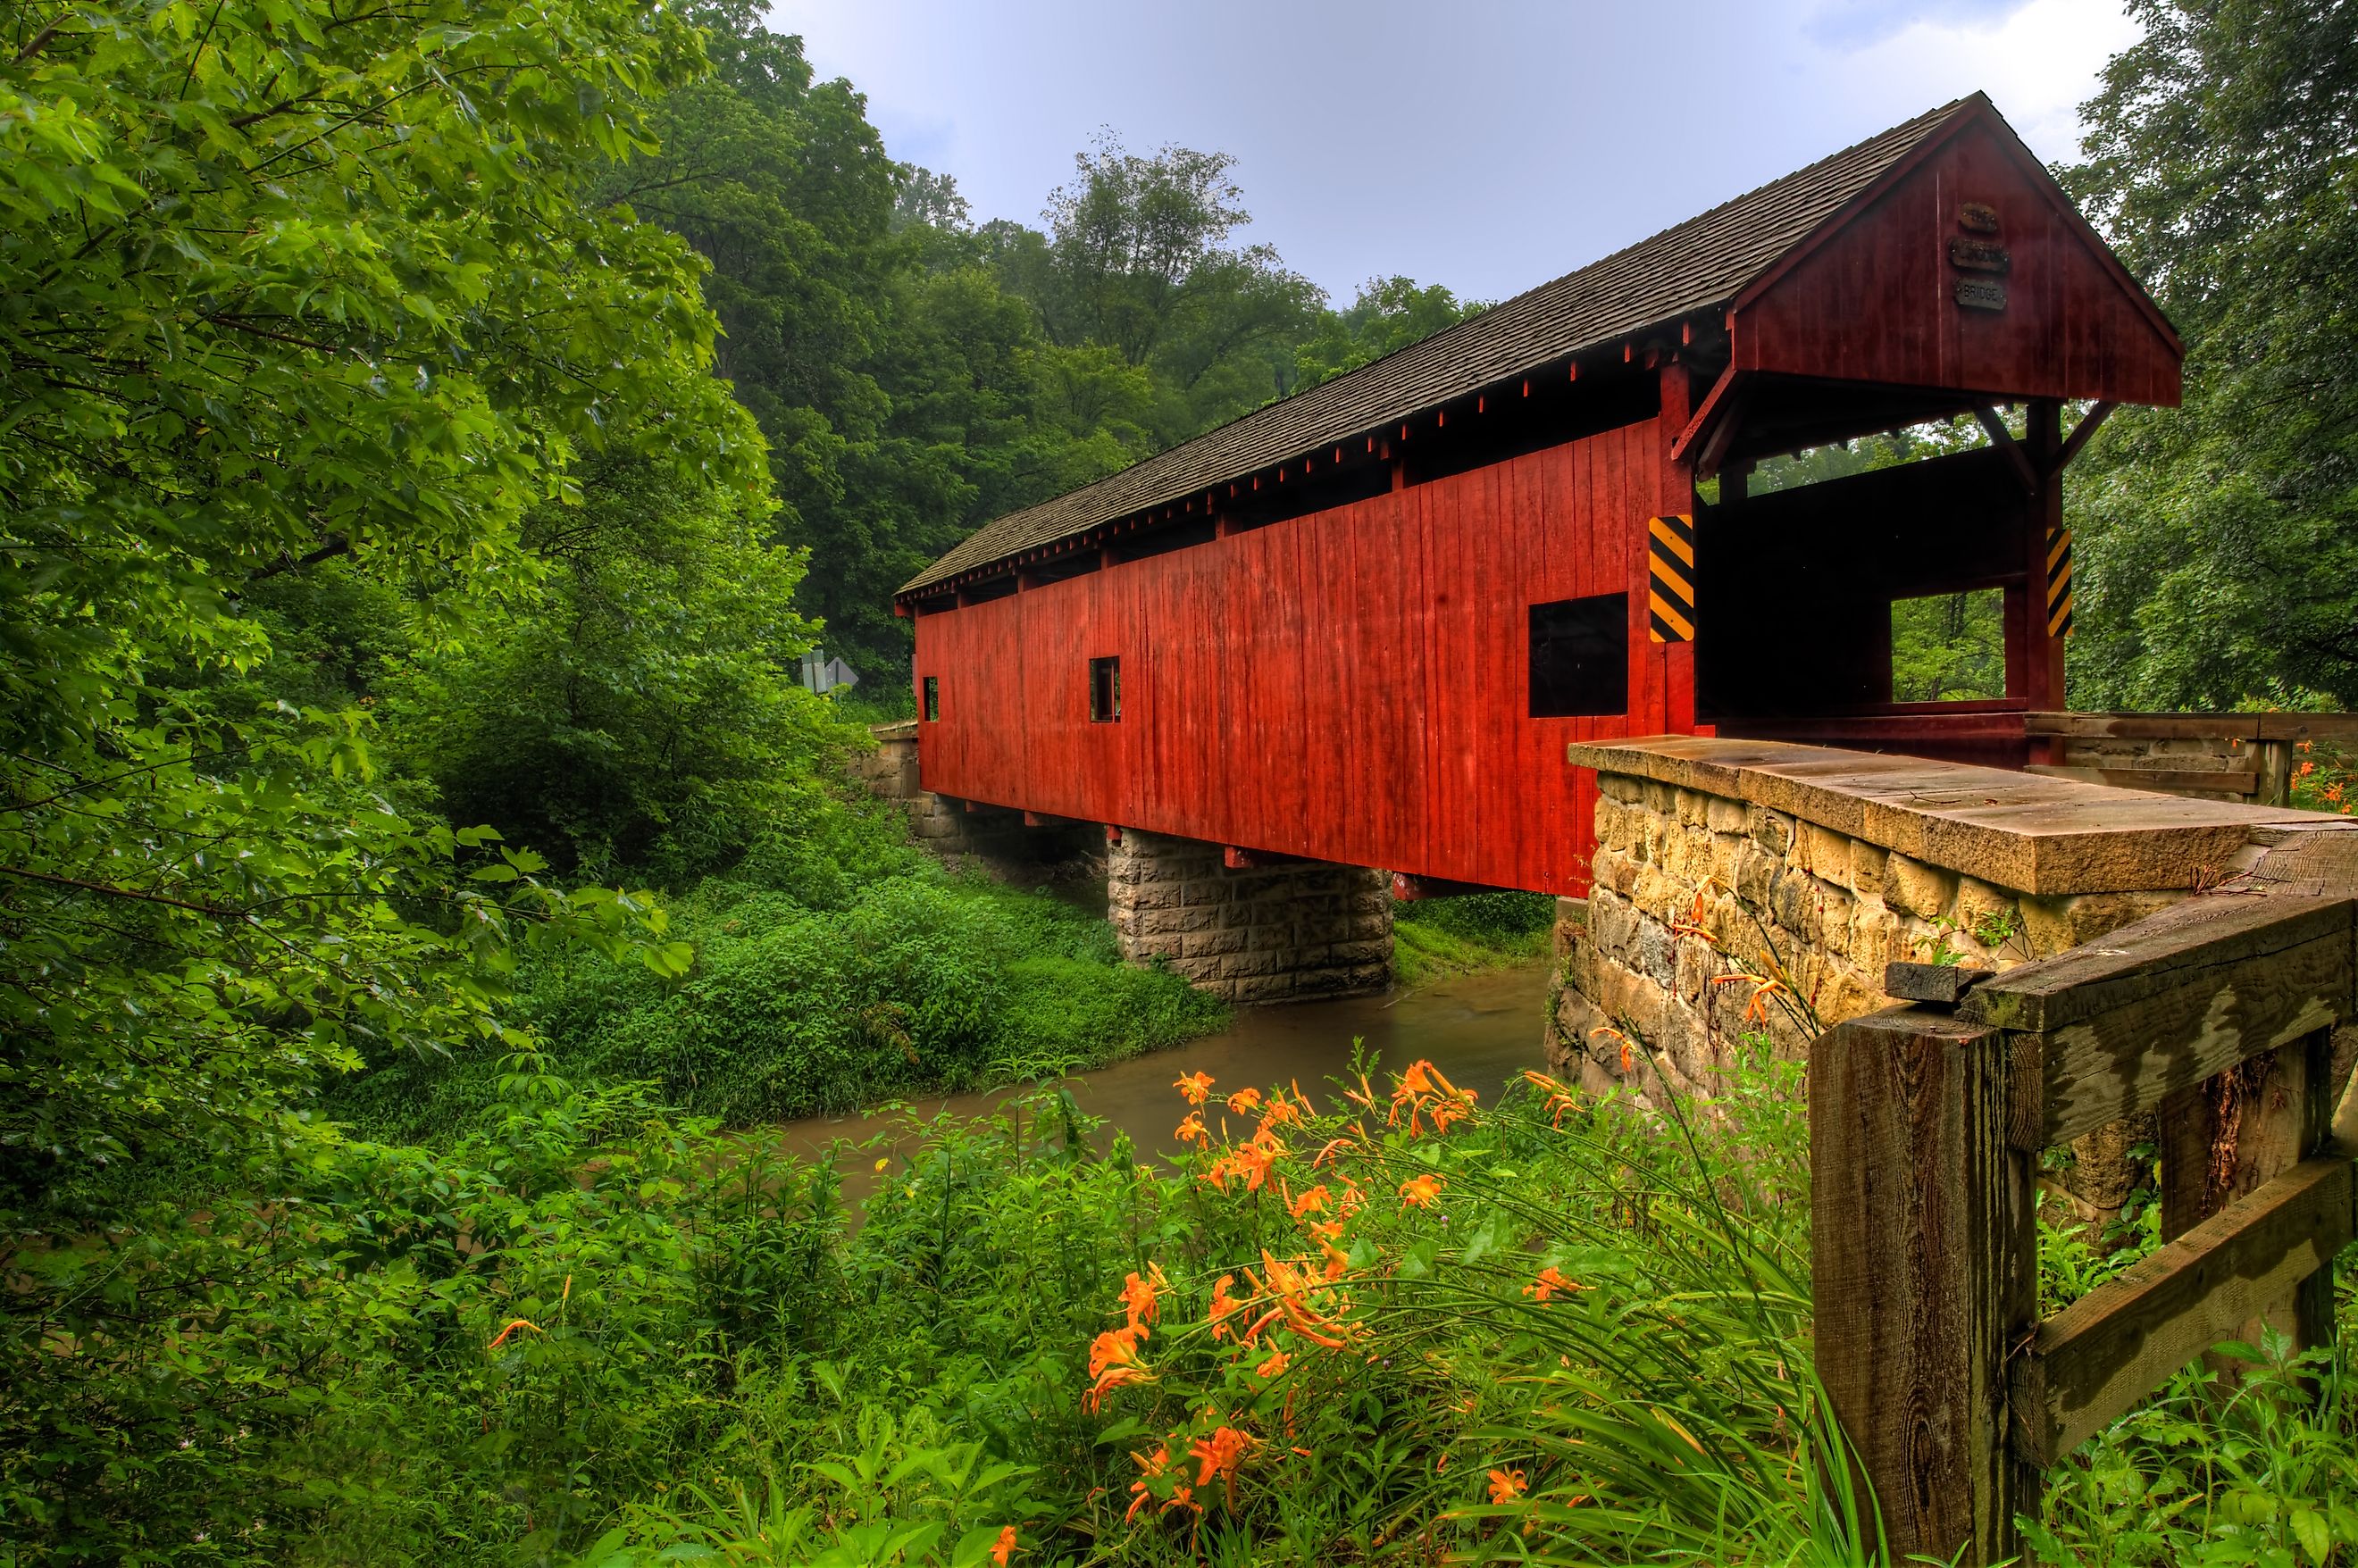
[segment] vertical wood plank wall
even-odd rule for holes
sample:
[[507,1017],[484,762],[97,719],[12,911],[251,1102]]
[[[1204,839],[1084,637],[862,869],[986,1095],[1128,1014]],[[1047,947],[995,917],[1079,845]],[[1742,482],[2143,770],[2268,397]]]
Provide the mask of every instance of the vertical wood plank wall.
[[[1997,397],[2092,397],[2174,407],[2180,400],[2178,351],[2126,285],[2116,263],[2093,246],[2043,176],[2033,176],[1986,128],[1971,125],[1828,238],[1733,311],[1735,357],[1738,367],[1887,384],[1978,390]],[[1985,237],[2005,249],[2010,265],[1995,277],[2009,297],[2003,311],[1964,308],[1954,300],[1962,272],[1948,260],[1952,239]],[[1969,202],[1989,206],[2000,216],[1997,234],[1971,236],[1959,227],[1959,211]]]
[[[1565,894],[1586,892],[1593,840],[1594,776],[1563,762],[1566,742],[1656,731],[1693,712],[1692,660],[1669,658],[1644,637],[1645,519],[1665,503],[1661,435],[1652,419],[1487,467],[918,620],[915,678],[940,678],[941,720],[921,726],[922,786],[946,795],[1256,849],[1433,877]],[[1528,718],[1528,613],[1531,604],[1610,592],[1631,592],[1629,708],[1620,717]],[[1120,656],[1123,718],[1107,725],[1088,719],[1087,662]]]

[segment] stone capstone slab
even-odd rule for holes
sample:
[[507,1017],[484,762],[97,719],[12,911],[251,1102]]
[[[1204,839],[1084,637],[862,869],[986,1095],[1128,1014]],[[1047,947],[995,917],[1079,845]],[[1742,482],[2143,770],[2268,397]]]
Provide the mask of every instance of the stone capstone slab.
[[1933,868],[2032,895],[2048,897],[2189,888],[2247,869],[2237,859],[2266,834],[2288,830],[2351,831],[2358,823],[2323,814],[2172,796],[2000,769],[1785,742],[1685,736],[1570,744],[1567,761],[1665,792],[1693,791],[1758,808],[1752,834],[1771,855],[1787,852],[1796,823],[1820,827]]

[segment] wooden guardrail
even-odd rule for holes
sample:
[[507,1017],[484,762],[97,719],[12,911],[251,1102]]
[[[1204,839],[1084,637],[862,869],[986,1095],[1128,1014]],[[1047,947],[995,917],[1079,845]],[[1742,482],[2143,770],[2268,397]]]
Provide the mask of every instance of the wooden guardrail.
[[[2331,1341],[2331,1261],[2353,1235],[2353,1167],[2331,1143],[2330,1032],[2358,1012],[2358,900],[2274,894],[2193,899],[2098,941],[1978,981],[1954,1008],[1905,1006],[1839,1024],[1812,1045],[1810,1079],[1817,1364],[1822,1380],[1878,1501],[1889,1556],[1997,1563],[2019,1552],[2015,1518],[2038,1514],[2042,1470],[2221,1340],[2255,1336],[2262,1317],[2306,1346]],[[2051,1319],[2038,1318],[2037,1169],[2042,1151],[2123,1117],[2159,1109],[2163,1130],[2162,1248]]]
[[[2288,806],[2296,749],[2303,742],[2321,741],[2344,747],[2358,746],[2358,715],[2343,713],[2084,713],[2032,711],[2024,715],[2025,732],[2034,746],[2028,772],[2162,792],[2239,795],[2263,806]],[[2212,748],[2209,758],[2157,753],[2153,761],[2116,766],[2124,758],[2072,761],[2108,741],[2201,742]],[[2171,761],[2211,765],[2169,767]]]

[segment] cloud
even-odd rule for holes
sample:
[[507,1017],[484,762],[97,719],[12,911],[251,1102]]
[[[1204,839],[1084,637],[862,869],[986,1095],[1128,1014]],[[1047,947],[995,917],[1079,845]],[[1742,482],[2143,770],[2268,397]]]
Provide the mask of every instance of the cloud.
[[1854,48],[1829,47],[1832,63],[1844,80],[1888,84],[1894,118],[1922,108],[1928,87],[1942,96],[1955,97],[1977,89],[1986,92],[2036,154],[2050,162],[2078,157],[2079,104],[2095,93],[2105,60],[2137,41],[2138,30],[2115,0],[2029,0],[2002,16],[1912,20],[1896,31]]

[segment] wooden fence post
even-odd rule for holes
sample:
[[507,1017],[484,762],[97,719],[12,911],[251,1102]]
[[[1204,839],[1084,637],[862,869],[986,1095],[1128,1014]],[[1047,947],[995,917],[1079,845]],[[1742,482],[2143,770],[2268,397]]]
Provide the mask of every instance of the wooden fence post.
[[[2235,1068],[2165,1098],[2157,1119],[2160,1134],[2160,1238],[2169,1241],[2310,1157],[2325,1152],[2332,1141],[2331,1030],[2327,1028],[2254,1058]],[[2332,1343],[2333,1306],[2330,1267],[2304,1279],[2288,1298],[2274,1303],[2243,1326],[2238,1336],[2256,1347],[2264,1324],[2291,1337],[2295,1350]],[[2233,1363],[2208,1357],[2214,1368],[2233,1375]]]
[[1839,1024],[1812,1046],[1810,1074],[1816,1357],[1820,1377],[1878,1502],[1890,1560],[1920,1552],[1976,1563],[1998,1563],[2019,1552],[2015,1516],[2037,1512],[2039,1478],[2009,1442],[2006,1355],[2038,1323],[2034,1158],[2023,1151],[2006,1032],[1927,1010],[1896,1009]]

